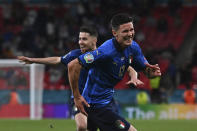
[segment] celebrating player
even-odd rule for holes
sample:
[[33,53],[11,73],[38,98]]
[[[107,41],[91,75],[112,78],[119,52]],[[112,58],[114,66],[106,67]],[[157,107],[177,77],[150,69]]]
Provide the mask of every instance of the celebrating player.
[[[97,30],[92,26],[83,26],[80,28],[79,39],[79,43],[80,49],[73,50],[64,56],[60,57],[56,57],[38,58],[31,58],[23,56],[20,56],[17,58],[21,61],[26,63],[27,64],[37,63],[44,64],[57,64],[62,63],[66,66],[67,66],[69,62],[73,60],[82,54],[86,52],[95,50],[96,48],[97,37],[98,35]],[[77,108],[73,108],[73,114],[75,117],[75,121],[77,126],[77,130],[80,131],[86,131],[87,127],[87,117],[83,114],[78,111]],[[84,68],[80,72],[80,78],[78,82],[78,84],[80,95],[82,92],[87,78],[88,70]],[[135,70],[132,68],[128,68],[129,75],[132,76],[131,80],[127,83],[132,83],[137,86],[138,85],[143,83],[139,80],[137,78]],[[97,129],[95,125],[89,121],[88,122],[88,130],[91,131],[96,131]],[[111,103],[111,107],[112,107],[114,111],[116,111],[115,104],[113,100]],[[72,97],[72,102],[73,100],[73,95]],[[74,101],[73,104],[74,106]]]
[[[133,66],[135,70],[142,71],[146,73],[148,77],[153,77],[161,75],[160,69],[158,65],[150,65],[143,55],[139,46],[134,40],[133,42],[134,34],[134,30],[132,18],[126,14],[118,14],[113,17],[111,21],[112,31],[114,38],[108,40],[102,44],[99,48],[95,50],[81,55],[76,59],[72,61],[68,64],[69,81],[73,92],[75,105],[82,113],[88,116],[88,119],[95,123],[101,131],[137,131],[134,127],[118,114],[112,110],[109,106],[112,100],[114,91],[114,87],[123,77],[129,66],[129,64]],[[89,69],[88,77],[82,95],[79,93],[77,82],[79,78],[80,70],[84,68]]]

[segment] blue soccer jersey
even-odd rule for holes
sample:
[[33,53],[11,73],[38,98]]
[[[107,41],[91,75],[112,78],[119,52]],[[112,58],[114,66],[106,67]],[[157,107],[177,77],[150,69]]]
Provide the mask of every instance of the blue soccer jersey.
[[[73,50],[69,52],[69,53],[64,56],[61,56],[61,63],[63,63],[67,68],[68,63],[75,59],[79,57],[82,53],[80,49],[75,49],[77,50]],[[80,74],[79,81],[78,85],[80,93],[81,95],[83,91],[83,89],[84,89],[87,78],[88,70],[84,68],[80,71]]]
[[90,52],[80,55],[78,59],[82,65],[83,66],[89,69],[89,71],[87,81],[82,95],[86,100],[89,104],[97,108],[98,107],[102,107],[109,103],[113,97],[114,89],[113,87],[122,79],[129,65],[131,65],[137,70],[141,70],[145,68],[147,61],[142,53],[140,47],[134,40],[130,46],[123,50],[120,50],[119,46],[116,40],[114,38],[109,40],[102,44],[99,48],[94,51]]

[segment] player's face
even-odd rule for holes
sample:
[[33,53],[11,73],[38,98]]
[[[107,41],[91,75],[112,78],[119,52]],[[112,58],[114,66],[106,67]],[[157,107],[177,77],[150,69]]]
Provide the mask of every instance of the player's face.
[[134,37],[134,32],[135,34],[133,24],[134,23],[130,22],[128,23],[127,23],[120,25],[118,29],[116,30],[112,30],[112,32],[118,42],[122,48],[124,48],[130,45],[131,45],[132,41]]
[[96,46],[97,39],[95,38],[97,37],[91,36],[90,35],[90,34],[86,32],[80,32],[79,35],[79,45],[82,52],[82,53],[86,53],[84,52],[95,50]]

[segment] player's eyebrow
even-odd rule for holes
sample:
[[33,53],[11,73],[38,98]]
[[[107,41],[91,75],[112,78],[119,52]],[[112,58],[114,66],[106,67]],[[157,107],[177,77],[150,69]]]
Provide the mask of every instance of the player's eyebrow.
[[79,37],[79,39],[87,40],[87,37]]

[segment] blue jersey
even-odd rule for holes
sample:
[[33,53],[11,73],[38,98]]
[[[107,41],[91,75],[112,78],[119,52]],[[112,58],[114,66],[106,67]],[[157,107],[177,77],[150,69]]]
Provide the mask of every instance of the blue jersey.
[[119,46],[116,40],[113,38],[103,43],[99,48],[94,51],[90,52],[80,55],[78,59],[82,65],[83,66],[90,69],[89,70],[87,81],[82,95],[86,100],[89,104],[97,108],[98,107],[102,107],[108,104],[111,100],[113,96],[114,91],[114,87],[123,77],[129,65],[131,65],[138,71],[143,69],[147,66],[144,64],[148,63],[141,51],[141,50],[138,44],[137,44],[134,40],[130,46],[123,50],[120,50]]
[[[64,56],[61,56],[61,63],[63,63],[67,68],[68,63],[75,59],[79,57],[82,53],[80,49],[75,49],[77,50],[73,50],[69,52],[69,53]],[[84,89],[87,78],[88,70],[84,68],[82,70],[81,68],[80,74],[78,86],[79,88],[80,94],[82,94],[83,90]]]

